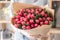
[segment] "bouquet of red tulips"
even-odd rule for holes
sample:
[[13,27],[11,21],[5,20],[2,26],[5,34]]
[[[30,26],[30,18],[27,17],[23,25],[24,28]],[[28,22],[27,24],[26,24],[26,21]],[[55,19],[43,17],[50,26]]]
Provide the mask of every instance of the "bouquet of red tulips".
[[17,12],[14,16],[13,18],[12,16],[12,20],[14,21],[12,21],[14,26],[17,28],[25,30],[29,30],[35,28],[39,26],[40,27],[43,25],[48,25],[53,21],[53,17],[52,14],[47,11],[45,10],[47,9],[37,8],[29,8],[23,9],[23,8]]
[[[45,35],[49,30],[51,26],[51,24],[53,21],[53,15],[54,17],[52,10],[48,10],[48,9],[35,6],[36,7],[31,7],[23,8],[23,7],[18,11],[15,13],[11,20],[11,22],[13,26],[14,27],[18,29],[19,29],[20,32],[28,36],[29,35],[36,35],[40,34],[41,35]],[[23,3],[23,5],[24,5],[24,4]],[[19,6],[19,5],[18,4],[18,6]],[[15,6],[14,5],[14,7],[15,7]]]

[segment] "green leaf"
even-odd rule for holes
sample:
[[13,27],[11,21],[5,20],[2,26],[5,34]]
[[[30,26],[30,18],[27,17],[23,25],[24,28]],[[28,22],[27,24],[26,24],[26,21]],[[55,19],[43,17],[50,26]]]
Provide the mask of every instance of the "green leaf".
[[35,19],[37,19],[41,16],[39,14],[35,16]]
[[18,15],[14,13],[14,16]]
[[20,23],[18,27],[20,29],[22,29],[22,25]]
[[44,12],[47,12],[46,9],[47,8],[44,8]]
[[27,19],[30,20],[30,18]]
[[36,16],[36,13],[34,13],[34,16]]
[[29,24],[26,23],[23,25],[27,26]]
[[47,15],[53,18],[52,14],[50,12],[46,13],[49,14]]
[[50,21],[49,24],[53,25],[54,23],[54,21]]

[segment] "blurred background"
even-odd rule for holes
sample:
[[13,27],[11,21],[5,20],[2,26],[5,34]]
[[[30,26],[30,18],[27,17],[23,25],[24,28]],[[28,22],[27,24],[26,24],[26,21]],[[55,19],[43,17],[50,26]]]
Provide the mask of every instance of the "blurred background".
[[[0,0],[1,1],[0,6],[0,20],[1,24],[0,22],[0,29],[1,27],[0,31],[1,29],[0,33],[1,31],[0,35],[0,39],[3,40],[12,40],[12,32],[9,30],[12,30],[11,26],[8,22],[12,16],[12,3],[15,2],[19,2],[29,4],[40,6],[44,6],[48,4],[48,0]],[[2,23],[1,21],[7,21],[7,23]],[[18,39],[17,39],[14,37],[15,40],[20,40]],[[3,27],[3,25],[4,25],[4,26]],[[17,36],[17,35],[16,34],[16,36]]]
[[[12,38],[12,34],[13,34],[11,30],[13,30],[11,26],[10,23],[9,23],[10,19],[12,17],[12,14],[13,12],[12,12],[12,4],[13,2],[20,2],[20,3],[32,4],[32,5],[37,5],[37,6],[46,6],[46,7],[50,7],[49,5],[51,4],[52,7],[53,7],[53,9],[55,9],[55,6],[57,11],[57,8],[59,9],[59,13],[57,14],[58,17],[60,17],[60,16],[58,16],[58,15],[60,15],[60,9],[56,6],[56,0],[55,0],[55,4],[53,5],[51,4],[52,2],[50,2],[51,0],[0,0],[0,40],[12,40],[14,37]],[[57,32],[57,34],[54,34],[54,33],[50,34],[50,38],[51,38],[51,40],[60,40],[59,36],[60,37],[60,33],[58,34],[58,32],[60,32],[60,31]],[[60,24],[59,20],[60,18],[57,18],[58,19],[57,24]],[[59,3],[57,2],[57,5],[59,4],[60,5],[60,2]],[[6,23],[5,21],[7,21]],[[19,40],[18,38],[17,40]],[[59,26],[60,27],[60,25]],[[60,7],[60,6],[59,6]],[[55,13],[56,13],[56,12]],[[55,27],[55,26],[54,26]],[[53,29],[52,29],[53,30]],[[16,35],[15,35],[16,36]]]

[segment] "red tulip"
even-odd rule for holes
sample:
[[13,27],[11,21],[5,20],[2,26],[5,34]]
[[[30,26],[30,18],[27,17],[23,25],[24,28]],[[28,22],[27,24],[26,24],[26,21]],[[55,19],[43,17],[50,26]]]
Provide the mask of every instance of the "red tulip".
[[15,19],[16,22],[20,20],[19,19]]
[[39,23],[39,20],[38,19],[34,20],[37,22],[35,23]]
[[39,18],[39,21],[42,21],[42,18]]
[[30,23],[34,23],[34,20],[32,19],[30,19]]
[[47,20],[43,23],[48,24],[49,22]]
[[20,10],[22,14],[25,10],[23,9],[22,9]]
[[42,18],[44,22],[46,19],[45,17]]
[[21,24],[24,25],[25,23],[26,22],[22,21]]
[[46,20],[51,21],[51,18],[49,17],[46,18],[48,19]]
[[32,11],[30,9],[26,11],[29,13]]
[[31,18],[34,18],[34,14],[31,14]]
[[37,25],[39,24],[35,24],[35,27],[39,26]]
[[26,26],[24,25],[23,24],[22,29],[26,29]]
[[29,14],[28,13],[27,18],[30,18],[31,16],[31,14]]
[[27,18],[22,19],[26,22],[28,21]]
[[17,24],[21,24],[21,21],[17,21]]
[[34,11],[34,9],[31,9],[31,13],[35,12]]
[[16,16],[17,19],[21,19],[20,18],[19,14],[18,16]]
[[25,17],[20,17],[20,20],[23,20],[24,18]]
[[40,11],[36,11],[36,14],[40,13],[38,12]]
[[43,25],[43,22],[40,22],[40,26]]
[[31,24],[32,29],[34,26],[34,24]]
[[18,28],[18,25],[16,24],[13,25],[17,28]]
[[45,12],[43,10],[41,13],[42,16],[45,16]]
[[27,13],[24,13],[24,17],[28,16],[27,15]]
[[28,25],[31,25],[29,24],[31,23],[27,22]]
[[26,29],[28,29],[28,30],[32,28],[29,26],[27,26]]
[[19,12],[19,15],[22,16],[22,14],[23,13]]
[[49,16],[47,15],[49,14],[45,14],[45,17]]

